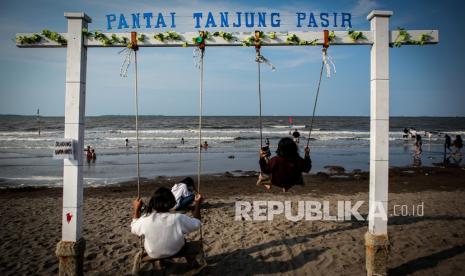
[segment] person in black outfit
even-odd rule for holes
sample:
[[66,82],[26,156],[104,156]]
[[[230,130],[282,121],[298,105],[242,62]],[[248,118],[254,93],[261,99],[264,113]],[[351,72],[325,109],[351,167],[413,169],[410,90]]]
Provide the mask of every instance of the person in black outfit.
[[299,144],[300,140],[300,134],[296,128],[292,134],[293,138],[294,136],[294,142],[298,144]]
[[408,138],[409,129],[405,128],[404,127],[403,134],[404,132],[403,137],[404,138]]
[[450,152],[452,151],[451,148],[452,143],[451,138],[450,136],[446,134],[445,137],[445,149],[446,149]]

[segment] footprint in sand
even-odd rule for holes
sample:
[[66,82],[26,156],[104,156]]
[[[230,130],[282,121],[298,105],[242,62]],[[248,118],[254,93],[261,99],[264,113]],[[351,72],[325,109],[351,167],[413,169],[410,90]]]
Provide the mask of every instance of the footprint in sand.
[[88,260],[92,260],[96,258],[98,254],[94,252],[95,253],[89,253],[86,258]]
[[119,244],[115,245],[111,248],[114,252],[115,251],[124,247],[123,245]]

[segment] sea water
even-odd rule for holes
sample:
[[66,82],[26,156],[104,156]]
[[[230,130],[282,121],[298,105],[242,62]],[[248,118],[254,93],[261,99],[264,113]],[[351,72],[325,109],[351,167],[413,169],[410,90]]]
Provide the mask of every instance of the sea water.
[[[37,119],[32,116],[12,116],[2,115],[0,119],[0,187],[41,186],[62,186],[63,161],[52,159],[54,141],[64,137],[64,119],[60,117],[41,117],[41,133],[39,137]],[[159,116],[140,116],[139,121],[141,176],[148,178],[163,176],[193,175],[197,173],[198,131],[198,118],[194,116],[175,117]],[[101,116],[86,118],[85,146],[90,145],[98,153],[95,162],[85,162],[83,170],[85,185],[90,186],[114,184],[123,181],[134,179],[136,175],[136,161],[135,120],[133,116]],[[258,117],[209,117],[203,119],[202,142],[207,141],[210,147],[202,154],[203,163],[201,172],[209,174],[220,174],[227,171],[237,174],[247,171],[259,171],[258,154],[260,146]],[[312,173],[325,170],[324,166],[333,165],[342,166],[349,172],[355,169],[367,171],[369,167],[369,117],[317,117],[312,131],[310,145],[313,164]],[[444,134],[448,133],[454,139],[456,135],[465,135],[465,118],[395,117],[390,119],[390,166],[404,166],[413,165],[414,161],[412,156],[414,140],[403,139],[403,129],[413,127],[423,138],[423,153],[420,161],[424,167],[443,161],[444,141]],[[276,150],[279,139],[289,136],[289,131],[297,128],[302,135],[299,147],[302,154],[309,133],[310,117],[294,117],[290,127],[288,117],[263,117],[263,138],[269,138],[272,152]],[[426,131],[433,133],[431,137],[424,135]],[[125,143],[126,137],[130,141],[127,147]],[[458,159],[451,162],[463,162]],[[185,142],[181,143],[183,137]]]

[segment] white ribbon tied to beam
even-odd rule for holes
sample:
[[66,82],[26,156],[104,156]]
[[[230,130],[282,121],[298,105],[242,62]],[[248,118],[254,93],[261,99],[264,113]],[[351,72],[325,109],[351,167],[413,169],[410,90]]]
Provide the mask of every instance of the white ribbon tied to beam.
[[122,54],[124,55],[124,59],[120,69],[120,76],[123,77],[127,77],[127,73],[130,65],[133,52],[133,50],[129,48],[126,48],[118,52],[118,54]]
[[322,53],[322,57],[324,65],[326,69],[326,74],[327,78],[330,78],[331,76],[331,66],[333,69],[335,75],[336,73],[336,67],[333,61],[332,57],[327,54],[327,49],[323,49]]
[[200,69],[201,50],[197,47],[196,46],[193,50],[193,63],[195,68]]
[[273,71],[277,70],[276,69],[276,65],[275,67],[270,61],[260,54],[257,54],[256,58],[256,62],[263,63],[267,64],[271,69]]

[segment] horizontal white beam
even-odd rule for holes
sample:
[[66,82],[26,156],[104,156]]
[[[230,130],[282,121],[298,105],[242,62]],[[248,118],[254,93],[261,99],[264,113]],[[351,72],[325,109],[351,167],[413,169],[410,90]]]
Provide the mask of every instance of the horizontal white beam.
[[[311,42],[315,41],[316,45],[323,45],[324,39],[324,35],[322,31],[318,32],[308,31],[310,32],[276,32],[276,38],[270,39],[267,32],[266,37],[262,39],[262,46],[310,46],[308,45],[301,45],[298,43],[287,43],[286,40],[289,34],[295,34],[302,41]],[[137,35],[145,34],[146,40],[143,42],[138,42],[139,47],[183,47],[187,41],[187,47],[193,47],[197,46],[192,41],[193,38],[198,37],[198,32],[179,33],[181,39],[176,41],[170,40],[160,41],[154,38],[157,33],[148,33],[142,32]],[[355,41],[348,35],[347,31],[334,31],[335,35],[335,39],[329,44],[334,45],[369,45],[373,44],[373,36],[371,31],[361,31],[366,39],[362,39]],[[207,46],[243,46],[242,41],[253,35],[253,32],[237,32],[232,34],[234,38],[230,41],[227,41],[221,37],[215,37],[211,35],[210,39],[205,41]],[[412,40],[419,40],[422,34],[427,34],[431,36],[430,40],[423,44],[434,44],[439,42],[439,32],[436,30],[406,30],[410,35]],[[22,44],[17,41],[16,46],[24,48],[46,48],[67,47],[43,37],[40,42],[31,44]],[[102,42],[95,39],[89,38],[84,41],[85,47],[122,47],[126,46],[121,43],[112,45],[104,45]],[[109,39],[113,34],[120,38],[125,37],[130,40],[130,33],[104,33]],[[399,31],[391,31],[390,36],[390,44],[394,43],[399,35]],[[34,33],[20,33],[16,36],[30,36]],[[60,33],[63,37],[67,38],[67,33]],[[410,44],[403,41],[402,44]]]

